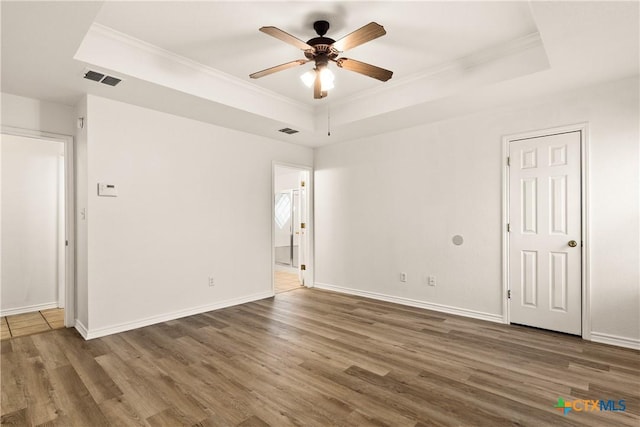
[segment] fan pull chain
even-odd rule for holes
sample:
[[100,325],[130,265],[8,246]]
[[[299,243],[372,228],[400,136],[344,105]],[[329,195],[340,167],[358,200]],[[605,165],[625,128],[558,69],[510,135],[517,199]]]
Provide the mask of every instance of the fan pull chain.
[[327,109],[327,121],[328,131],[327,135],[330,136],[331,136],[331,131],[330,114],[330,107],[328,104]]

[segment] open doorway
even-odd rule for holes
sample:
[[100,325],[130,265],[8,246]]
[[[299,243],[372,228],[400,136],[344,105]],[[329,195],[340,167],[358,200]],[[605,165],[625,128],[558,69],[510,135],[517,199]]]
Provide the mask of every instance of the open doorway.
[[272,216],[273,238],[273,284],[274,294],[286,292],[300,288],[311,283],[310,274],[310,223],[309,219],[310,205],[310,169],[292,165],[274,164],[273,171],[273,205]]
[[72,137],[15,129],[2,128],[0,181],[1,195],[1,293],[2,337],[25,335],[62,327],[67,324],[64,310],[69,309],[68,316],[73,320],[73,253],[70,249],[73,225]]

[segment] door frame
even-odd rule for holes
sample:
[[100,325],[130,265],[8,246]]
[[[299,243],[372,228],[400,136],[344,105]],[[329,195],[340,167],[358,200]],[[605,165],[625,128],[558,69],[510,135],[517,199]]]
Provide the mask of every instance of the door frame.
[[581,197],[581,232],[582,244],[581,251],[582,333],[582,339],[591,340],[590,272],[589,229],[589,184],[588,180],[589,152],[589,145],[588,122],[574,124],[502,136],[502,143],[502,258],[502,295],[503,323],[511,324],[510,306],[508,298],[509,282],[509,234],[507,230],[507,225],[509,221],[509,168],[507,161],[509,154],[510,142],[572,132],[580,132],[581,163],[580,168],[581,181],[580,185]]
[[75,250],[75,203],[76,193],[75,189],[74,150],[74,136],[5,126],[2,126],[0,133],[10,135],[52,141],[61,142],[64,144],[65,184],[65,235],[67,243],[65,250],[65,308],[64,324],[67,328],[75,326],[75,259],[76,255]]
[[281,167],[300,170],[308,172],[308,181],[305,186],[307,190],[306,204],[307,220],[306,224],[307,240],[307,250],[306,275],[309,280],[303,286],[312,288],[315,282],[314,269],[314,220],[313,213],[314,215],[313,200],[314,202],[313,168],[309,166],[276,161],[272,161],[271,188],[271,284],[272,294],[275,295],[275,196],[276,192],[275,185],[275,177],[276,167]]

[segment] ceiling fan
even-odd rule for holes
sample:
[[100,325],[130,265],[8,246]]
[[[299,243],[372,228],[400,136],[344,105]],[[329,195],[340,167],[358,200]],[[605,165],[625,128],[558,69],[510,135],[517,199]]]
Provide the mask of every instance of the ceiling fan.
[[326,97],[333,82],[332,74],[328,68],[329,61],[335,62],[338,67],[365,75],[383,81],[388,81],[392,77],[393,72],[373,65],[347,58],[337,58],[342,52],[370,41],[386,34],[384,27],[374,22],[368,24],[356,30],[337,41],[331,38],[324,37],[330,26],[329,22],[322,20],[314,22],[313,27],[318,36],[305,42],[276,27],[270,26],[260,27],[260,31],[303,50],[306,58],[292,61],[250,74],[250,78],[257,79],[270,74],[314,61],[315,67],[311,74],[305,75],[309,86],[313,83],[314,91],[314,99],[320,99]]

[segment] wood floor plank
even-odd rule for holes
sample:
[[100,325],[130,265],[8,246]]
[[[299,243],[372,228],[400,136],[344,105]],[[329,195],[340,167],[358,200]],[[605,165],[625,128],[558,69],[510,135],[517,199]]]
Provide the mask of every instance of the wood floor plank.
[[53,337],[46,334],[38,334],[30,337],[34,345],[41,355],[44,355],[43,361],[48,370],[68,365],[71,363],[67,357],[64,350],[62,349],[58,340]]
[[131,405],[128,400],[121,397],[117,397],[101,402],[99,406],[106,419],[108,419],[110,424],[116,426],[131,426],[146,427],[150,425]]
[[67,350],[66,356],[75,371],[81,379],[87,389],[97,403],[122,395],[122,392],[114,381],[97,362],[93,356],[95,347],[103,343],[102,342],[96,343],[92,342],[86,343],[80,341],[74,336],[70,334],[62,335],[61,341]]
[[[176,320],[85,342],[74,330],[65,329],[5,340],[0,344],[1,412],[2,425],[101,426],[331,426],[578,426],[599,427],[640,425],[640,352],[584,341],[578,337],[523,327],[498,324],[332,292],[302,288],[283,293],[271,298]],[[560,411],[555,407],[559,398],[570,400],[624,399],[628,408],[623,412]]]
[[208,417],[202,405],[191,396],[190,392],[172,378],[172,372],[166,372],[147,362],[137,359],[129,362],[130,367],[135,370],[138,375],[144,378],[146,382],[149,382],[161,399],[173,410],[169,411],[165,410],[166,414],[176,417],[190,425],[194,424]]
[[109,354],[107,355],[99,356],[96,360],[104,370],[112,379],[122,392],[121,399],[127,401],[130,405],[141,417],[145,419],[167,409],[167,404],[156,393],[152,385],[134,371],[127,362],[122,361],[116,354]]
[[27,409],[23,408],[12,412],[8,412],[3,414],[0,419],[0,424],[10,426],[8,425],[19,426],[24,426],[29,425],[26,413]]
[[68,426],[81,426],[86,425],[103,426],[107,426],[109,423],[91,395],[85,384],[75,370],[71,365],[63,366],[51,371],[51,381],[53,389],[52,400],[55,402],[57,417],[52,423],[53,425]]
[[49,374],[40,356],[25,360],[25,371],[24,386],[23,390],[26,400],[26,415],[29,425],[38,425],[53,420],[57,417],[57,409],[52,397],[52,386],[49,378]]
[[[27,402],[24,392],[25,377],[27,368],[23,365],[27,362],[23,355],[12,352],[10,353],[2,353],[0,360],[0,373],[1,385],[0,390],[2,415],[14,414],[10,418],[18,417],[18,411],[26,410]],[[25,417],[27,413],[20,415]]]

